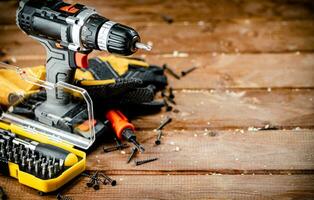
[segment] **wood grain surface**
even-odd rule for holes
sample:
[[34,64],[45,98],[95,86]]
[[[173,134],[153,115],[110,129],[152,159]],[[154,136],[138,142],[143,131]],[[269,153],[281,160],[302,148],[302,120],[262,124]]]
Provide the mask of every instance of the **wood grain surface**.
[[[314,2],[310,0],[224,0],[220,1],[208,0],[118,0],[112,1],[82,0],[78,2],[93,7],[106,17],[133,27],[139,32],[144,42],[152,42],[154,49],[149,53],[140,51],[133,56],[146,59],[149,63],[158,65],[167,64],[177,73],[195,65],[197,70],[178,80],[168,74],[169,84],[174,88],[176,105],[172,105],[177,112],[162,111],[151,115],[145,115],[132,119],[137,128],[138,139],[148,149],[145,153],[136,155],[136,159],[158,157],[157,161],[137,167],[133,162],[125,164],[131,149],[104,154],[102,148],[116,144],[109,137],[87,156],[87,171],[92,173],[98,170],[117,180],[117,187],[103,186],[97,191],[86,187],[87,178],[79,177],[63,188],[62,193],[74,199],[272,199],[314,199],[314,101]],[[46,55],[43,47],[20,31],[15,24],[16,1],[0,1],[0,60],[24,67],[44,64]],[[35,190],[19,184],[17,180],[0,175],[0,184],[11,199],[55,199],[55,193],[39,196]],[[161,146],[154,145],[157,134],[154,130],[165,116],[171,116],[174,121],[165,128]],[[90,57],[108,54],[101,52],[95,52]]]

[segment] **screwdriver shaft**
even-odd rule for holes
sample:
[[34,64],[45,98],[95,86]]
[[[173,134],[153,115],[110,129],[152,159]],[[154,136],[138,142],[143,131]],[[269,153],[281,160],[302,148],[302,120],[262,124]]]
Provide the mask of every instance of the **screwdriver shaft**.
[[135,140],[133,138],[129,140],[131,141],[129,142],[131,142],[136,146],[139,151],[143,153],[145,150],[146,149]]

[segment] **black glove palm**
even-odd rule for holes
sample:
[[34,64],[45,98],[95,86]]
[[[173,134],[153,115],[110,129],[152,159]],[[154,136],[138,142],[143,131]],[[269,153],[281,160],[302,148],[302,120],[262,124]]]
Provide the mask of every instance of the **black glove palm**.
[[77,85],[86,89],[94,101],[99,101],[103,103],[120,104],[139,104],[152,102],[156,92],[167,86],[167,78],[163,73],[163,69],[157,66],[150,66],[146,63],[135,59],[123,58],[112,56],[103,58],[94,58],[89,60],[89,68],[85,71],[79,71],[76,75]]

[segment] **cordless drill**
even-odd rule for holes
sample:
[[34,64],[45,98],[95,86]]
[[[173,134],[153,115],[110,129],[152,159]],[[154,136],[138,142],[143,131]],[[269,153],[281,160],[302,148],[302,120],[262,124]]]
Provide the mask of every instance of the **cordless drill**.
[[[127,26],[112,21],[100,15],[93,9],[81,4],[69,4],[59,0],[20,0],[17,12],[17,24],[26,34],[39,41],[45,48],[47,53],[46,66],[46,81],[54,84],[59,82],[72,83],[76,67],[87,68],[87,56],[92,50],[109,51],[107,52],[123,55],[130,55],[136,52],[138,49],[151,50],[151,46],[141,43],[139,34],[133,29]],[[35,115],[37,120],[48,125],[66,128],[65,124],[57,118],[52,116],[58,116],[65,117],[69,113],[78,110],[79,106],[71,101],[70,95],[62,89],[57,88],[53,90],[47,90],[47,99],[35,109]]]

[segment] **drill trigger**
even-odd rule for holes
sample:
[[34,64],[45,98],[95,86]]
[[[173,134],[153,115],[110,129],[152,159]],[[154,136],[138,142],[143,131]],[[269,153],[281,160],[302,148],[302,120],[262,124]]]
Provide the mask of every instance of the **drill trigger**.
[[75,63],[78,67],[86,69],[87,67],[88,69],[88,54],[81,53],[77,52],[75,52]]

